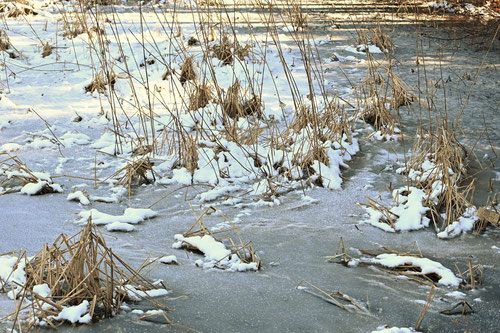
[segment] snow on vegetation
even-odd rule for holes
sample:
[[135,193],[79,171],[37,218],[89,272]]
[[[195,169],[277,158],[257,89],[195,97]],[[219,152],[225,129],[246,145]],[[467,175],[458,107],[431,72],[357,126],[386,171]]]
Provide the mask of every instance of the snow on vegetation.
[[[390,232],[406,230],[418,230],[429,226],[432,218],[436,227],[437,237],[441,239],[451,238],[472,230],[479,219],[476,208],[472,202],[472,196],[474,183],[464,187],[461,183],[466,177],[466,165],[464,148],[449,131],[449,129],[444,126],[437,129],[436,134],[429,134],[425,136],[418,136],[409,160],[403,167],[397,169],[396,173],[404,175],[409,185],[392,192],[393,202],[391,207],[387,207],[381,203],[373,200],[361,205],[365,209],[369,216],[364,222]],[[433,140],[429,140],[429,136],[436,136]]]
[[0,194],[11,192],[19,191],[24,194],[29,195],[39,195],[49,193],[62,193],[63,189],[61,185],[54,183],[49,173],[31,171],[20,159],[15,156],[0,153],[1,157],[5,159],[4,163],[0,164],[0,182],[5,187],[0,187]]
[[[14,20],[5,34],[20,53],[28,56],[32,66],[40,66],[52,72],[42,83],[38,77],[27,77],[31,85],[28,92],[20,77],[10,85],[9,97],[3,96],[3,104],[26,105],[26,95],[36,95],[37,113],[44,116],[65,115],[76,121],[72,126],[51,124],[41,130],[23,133],[24,149],[57,149],[90,151],[89,157],[97,150],[99,163],[88,167],[99,168],[101,162],[109,167],[117,154],[124,163],[113,179],[137,180],[134,184],[206,184],[212,187],[199,196],[200,201],[207,202],[249,190],[260,181],[269,182],[263,191],[254,192],[254,196],[274,197],[278,188],[313,185],[340,190],[342,183],[341,170],[359,149],[351,124],[346,119],[339,100],[323,95],[324,82],[313,75],[309,85],[304,74],[306,66],[299,62],[301,49],[288,35],[295,30],[290,26],[277,36],[291,45],[290,54],[270,44],[257,45],[252,34],[240,33],[236,42],[229,32],[231,22],[221,22],[223,29],[217,28],[218,38],[209,42],[197,35],[205,26],[182,25],[178,35],[166,31],[153,12],[144,11],[154,28],[153,39],[145,44],[132,40],[129,48],[121,45],[127,34],[142,33],[134,22],[139,13],[129,13],[123,24],[104,24],[89,14],[88,30],[81,27],[72,12],[75,8],[71,2],[55,3],[30,1],[39,15],[26,17],[43,42],[45,53],[31,47],[28,36],[33,30]],[[289,85],[276,85],[276,77],[283,76],[287,70],[293,71],[290,85],[299,89],[292,92]],[[58,31],[55,26],[61,12],[67,12],[68,24]],[[107,37],[108,47],[102,50],[95,42],[96,33]],[[138,110],[148,105],[155,117],[146,121]],[[87,127],[103,134],[96,140],[82,132]],[[166,67],[160,50],[174,49]],[[102,55],[111,62],[101,69],[92,58],[101,59]],[[61,63],[77,64],[63,73],[57,73]],[[154,91],[139,83],[148,74],[148,85],[158,87]],[[138,159],[150,159],[156,162],[138,167]],[[92,110],[102,110],[102,117],[87,116]],[[292,69],[285,67],[281,57],[295,64]],[[81,195],[72,194],[70,200],[86,201]],[[53,101],[70,107],[63,109],[53,107]],[[57,51],[50,49],[52,40],[58,40]],[[40,97],[39,87],[52,87]],[[150,59],[139,57],[145,47]],[[376,45],[367,45],[372,52],[377,52]],[[9,66],[17,66],[17,60],[9,60]],[[62,165],[58,165],[56,173],[62,173]],[[322,68],[307,69],[320,73]],[[184,45],[193,36],[193,44]],[[119,103],[123,112],[115,110]],[[180,18],[172,14],[174,21]],[[313,39],[304,42],[314,44]],[[114,68],[109,74],[107,68]]]
[[51,320],[51,319],[59,321],[68,321],[73,324],[78,323],[83,324],[87,324],[91,322],[92,318],[89,313],[89,302],[85,299],[81,304],[73,306],[68,307],[64,307],[62,311],[56,316],[50,316],[46,319]]
[[90,203],[90,201],[88,197],[84,192],[80,191],[76,191],[69,194],[68,193],[67,200],[70,201],[76,201],[82,204],[83,205],[89,205]]
[[4,255],[0,257],[0,291],[8,293],[8,298],[15,299],[21,289],[21,287],[26,281],[25,268],[26,264],[25,260],[20,259],[16,256]]
[[385,214],[379,210],[369,207],[365,208],[369,215],[369,219],[362,221],[378,227],[387,232],[401,231],[417,230],[428,227],[430,220],[425,215],[430,208],[424,206],[424,202],[427,197],[424,191],[414,187],[410,187],[409,189],[403,188],[393,191],[395,206],[389,209],[389,213],[393,218],[393,220],[389,220]]
[[460,234],[472,231],[474,228],[475,224],[479,219],[476,208],[472,207],[466,210],[463,216],[460,216],[457,221],[455,221],[450,224],[442,231],[437,234],[437,237],[442,239],[453,238],[459,236]]
[[159,262],[165,264],[177,264],[179,263],[177,257],[174,255],[170,255],[168,256],[164,256],[158,259]]
[[25,185],[21,188],[21,193],[29,195],[36,195],[46,193],[62,193],[63,191],[62,187],[58,184],[52,183],[47,182],[49,181],[39,181],[35,183],[29,183]]
[[487,1],[481,6],[476,6],[470,2],[462,1],[458,3],[449,1],[433,1],[424,4],[433,10],[442,11],[448,13],[464,15],[479,16],[483,19],[494,19],[500,17],[500,14],[496,12],[490,8],[491,1]]
[[445,267],[441,263],[425,258],[421,258],[410,256],[404,256],[393,253],[386,253],[378,255],[374,258],[367,259],[368,262],[381,265],[390,268],[407,265],[412,265],[419,268],[420,270],[419,274],[427,275],[428,274],[437,274],[439,277],[438,284],[447,286],[458,287],[462,280],[456,276],[451,270]]
[[[12,299],[21,299],[25,306],[16,306],[16,310],[9,316],[23,321],[18,324],[25,332],[37,326],[48,327],[64,322],[75,324],[88,324],[102,318],[112,317],[120,311],[125,300],[137,301],[163,296],[169,293],[161,280],[150,282],[115,254],[107,246],[102,234],[98,232],[95,226],[89,222],[80,232],[70,237],[60,234],[52,246],[45,245],[35,256],[29,258],[23,250],[18,256],[0,255],[0,292],[7,292],[7,296]],[[155,301],[156,307],[161,304]],[[29,307],[29,312],[23,311]]]
[[195,265],[205,268],[222,268],[232,272],[257,271],[259,267],[259,262],[253,262],[245,263],[234,253],[230,250],[221,242],[217,240],[211,235],[185,237],[181,234],[176,234],[175,237],[176,242],[172,246],[172,248],[179,249],[184,247],[197,249],[204,254],[206,260],[197,260]]

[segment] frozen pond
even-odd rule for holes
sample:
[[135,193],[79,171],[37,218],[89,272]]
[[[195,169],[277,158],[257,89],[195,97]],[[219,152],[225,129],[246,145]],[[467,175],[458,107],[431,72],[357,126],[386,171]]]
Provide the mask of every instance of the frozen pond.
[[[65,71],[55,73],[44,70],[20,72],[8,82],[12,93],[6,95],[16,108],[1,107],[0,118],[12,122],[0,131],[0,147],[8,142],[24,145],[14,153],[34,170],[49,172],[57,183],[64,186],[64,193],[29,196],[18,192],[0,195],[0,254],[24,248],[31,256],[61,233],[72,235],[80,230],[81,224],[74,223],[80,211],[92,208],[118,216],[128,207],[153,208],[159,215],[136,225],[133,232],[110,232],[100,227],[110,247],[131,266],[138,267],[149,257],[176,255],[180,265],[151,264],[144,273],[153,280],[162,279],[171,291],[170,295],[157,299],[173,309],[166,314],[175,324],[169,325],[156,316],[144,322],[128,310],[113,318],[90,325],[58,327],[60,331],[93,332],[251,332],[371,332],[381,326],[414,327],[430,289],[400,275],[389,274],[382,266],[362,264],[352,268],[326,260],[336,252],[341,236],[349,255],[359,259],[361,249],[377,249],[384,246],[404,252],[419,252],[455,272],[467,270],[467,260],[483,265],[483,282],[475,291],[440,285],[420,330],[432,332],[494,332],[500,319],[499,231],[491,226],[479,235],[467,233],[448,240],[438,239],[433,228],[412,232],[388,233],[363,222],[366,212],[357,205],[382,193],[382,199],[388,201],[387,187],[397,188],[405,182],[395,171],[413,144],[414,134],[421,123],[444,116],[446,109],[452,124],[463,109],[459,141],[474,152],[470,172],[476,180],[475,204],[482,207],[500,186],[500,134],[498,65],[500,61],[499,40],[495,35],[494,23],[483,25],[475,20],[422,16],[416,24],[412,14],[396,15],[391,8],[372,3],[345,1],[336,4],[322,3],[317,9],[306,6],[328,92],[351,102],[354,86],[364,80],[368,67],[367,54],[356,51],[356,30],[383,21],[396,47],[390,59],[381,54],[372,54],[378,63],[389,67],[411,87],[425,104],[431,102],[434,106],[430,111],[415,103],[399,110],[403,140],[385,142],[369,139],[374,128],[358,120],[353,130],[361,148],[342,170],[342,189],[328,189],[319,187],[289,188],[273,202],[262,203],[244,187],[210,202],[201,202],[199,194],[207,191],[206,186],[184,186],[179,183],[135,186],[130,195],[124,194],[117,203],[94,202],[88,208],[65,199],[73,187],[78,186],[95,196],[110,197],[110,187],[106,184],[94,189],[94,177],[103,179],[112,175],[120,164],[113,158],[96,152],[90,145],[68,144],[59,151],[58,146],[37,147],[26,140],[32,133],[45,130],[45,124],[26,108],[34,106],[53,127],[58,136],[75,130],[96,141],[111,124],[97,113],[108,106],[105,95],[81,93],[92,76],[83,53],[76,55],[83,64],[55,61],[51,68],[64,67]],[[198,267],[194,264],[202,255],[172,248],[175,235],[187,232],[200,213],[212,205],[222,212],[203,217],[206,227],[227,227],[226,219],[238,226],[243,242],[251,241],[262,261],[262,269],[256,272],[233,272]],[[369,310],[370,316],[348,312],[310,293],[312,287],[296,288],[301,281],[306,281],[330,293],[339,291],[357,300]],[[287,32],[281,31],[282,47],[301,91],[307,83],[300,53]],[[468,316],[440,314],[464,299],[476,311]],[[254,11],[242,6],[235,16],[250,14],[257,37],[268,38]],[[8,31],[21,32],[19,42],[33,34],[23,21],[10,19]],[[182,31],[188,36],[194,31],[189,8],[180,13]],[[41,29],[49,18],[28,17],[43,39],[55,31]],[[0,293],[0,318],[13,311],[13,302]],[[129,19],[130,29],[137,26],[138,15],[125,8],[122,20]],[[275,88],[289,106],[292,99],[287,86]],[[154,305],[145,301],[127,304],[133,309],[150,310]],[[270,67],[279,72],[279,57],[269,49]],[[61,51],[61,59],[73,57],[69,42]],[[147,13],[147,22],[159,28],[155,15]],[[0,331],[10,331],[11,323],[0,323]],[[270,97],[265,106],[271,110],[276,102]],[[83,117],[82,122],[72,122],[76,112]],[[242,26],[237,33],[248,34],[250,29]],[[84,43],[75,38],[75,46],[84,49]],[[160,69],[154,67],[152,77],[161,75]],[[19,44],[29,56],[29,45]],[[279,84],[285,80],[281,77],[274,81]],[[14,44],[16,34],[9,34]],[[227,198],[239,199],[231,204]],[[153,82],[161,86],[160,78]],[[332,61],[334,55],[341,61]]]

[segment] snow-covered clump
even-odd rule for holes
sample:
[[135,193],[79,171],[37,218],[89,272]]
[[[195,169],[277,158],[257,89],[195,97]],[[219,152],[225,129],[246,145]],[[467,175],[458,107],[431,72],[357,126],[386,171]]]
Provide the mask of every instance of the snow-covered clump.
[[117,231],[126,232],[130,232],[135,230],[135,227],[132,225],[128,223],[118,222],[114,222],[106,225],[106,230],[111,231]]
[[423,190],[413,187],[401,188],[392,192],[396,205],[389,210],[389,211],[394,222],[393,227],[387,223],[387,217],[382,211],[369,207],[363,207],[369,215],[368,219],[361,222],[370,224],[389,232],[417,230],[428,227],[430,220],[425,215],[429,209],[428,207],[424,206],[424,202],[428,197]]
[[24,285],[26,282],[26,277],[25,270],[26,263],[23,257],[20,261],[18,257],[8,256],[0,256],[0,286],[6,291],[8,291],[8,298],[15,299],[21,289],[20,285]]
[[62,186],[58,184],[54,183],[49,173],[29,171],[24,165],[21,165],[22,168],[16,168],[11,170],[7,168],[3,170],[0,167],[0,175],[6,176],[8,180],[9,179],[17,179],[24,184],[21,189],[21,193],[29,195],[39,195],[49,193],[62,193],[63,191]]
[[69,201],[75,201],[79,202],[83,205],[89,205],[90,203],[90,201],[88,197],[81,191],[75,191],[75,192],[68,194],[67,199]]
[[56,316],[51,316],[47,319],[53,319],[59,321],[63,321],[65,320],[70,322],[73,324],[75,323],[86,324],[90,323],[92,319],[89,313],[89,302],[85,299],[81,304],[73,306],[63,308],[63,310]]
[[154,217],[158,215],[156,212],[150,209],[136,208],[127,208],[122,215],[116,216],[101,212],[96,209],[86,210],[80,212],[79,215],[80,219],[75,222],[79,222],[86,223],[89,217],[92,217],[92,223],[98,225],[110,224],[116,222],[135,224]]
[[[399,168],[395,171],[400,174],[407,174],[409,179],[421,183],[442,179],[444,176],[442,167],[431,160],[433,156],[429,154],[422,163],[411,168]],[[447,172],[451,177],[454,173],[452,170],[448,168]]]
[[227,249],[223,243],[218,241],[210,235],[186,237],[180,234],[175,235],[176,242],[171,246],[174,248],[179,249],[186,246],[193,247],[202,252],[205,256],[205,260],[198,260],[196,264],[204,268],[211,268],[216,267],[226,269],[233,272],[240,271],[258,271],[258,263],[256,262],[244,263],[238,256]]
[[7,143],[0,146],[0,153],[4,153],[13,152],[20,150],[22,147],[21,145],[14,143]]
[[452,238],[458,236],[462,233],[470,232],[474,227],[474,225],[479,219],[476,208],[471,206],[470,208],[466,209],[465,213],[459,217],[458,221],[455,221],[446,227],[443,231],[438,233],[436,237],[443,239]]
[[29,183],[25,185],[21,188],[21,193],[28,195],[37,195],[47,193],[62,193],[63,191],[61,185],[55,183],[51,183],[47,181],[43,180],[44,181],[39,181],[35,183]]
[[158,260],[160,263],[169,264],[178,264],[178,260],[176,256],[174,255],[170,255],[168,256],[164,256],[158,259]]
[[200,194],[199,197],[201,202],[208,202],[213,201],[222,196],[239,190],[242,187],[238,185],[228,185],[230,186],[218,187],[217,187],[213,189],[206,192]]
[[392,268],[403,265],[413,265],[419,267],[421,270],[420,274],[428,274],[435,273],[440,277],[438,281],[439,284],[449,286],[458,287],[461,281],[451,270],[445,267],[441,263],[425,258],[421,258],[409,256],[402,256],[392,253],[383,253],[374,258],[367,259],[367,262],[381,265],[385,267]]

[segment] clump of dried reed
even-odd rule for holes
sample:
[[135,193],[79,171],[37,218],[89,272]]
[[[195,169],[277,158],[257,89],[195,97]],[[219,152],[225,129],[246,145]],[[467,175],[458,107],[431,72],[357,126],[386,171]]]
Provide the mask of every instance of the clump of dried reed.
[[217,44],[209,46],[208,50],[212,53],[213,56],[221,61],[223,65],[232,65],[235,55],[242,62],[248,56],[249,52],[252,47],[249,43],[244,46],[237,42],[238,41],[231,42],[227,36],[228,35],[224,35],[220,38],[220,42]]
[[70,39],[73,39],[82,34],[87,32],[87,28],[86,23],[80,16],[77,17],[72,19],[67,16],[63,16],[64,20],[62,30],[63,28],[63,37]]
[[[166,306],[154,300],[148,296],[148,291],[167,288],[162,284],[158,286],[150,282],[140,274],[140,270],[135,270],[119,257],[107,246],[103,236],[89,219],[86,227],[76,234],[70,237],[63,234],[59,235],[52,246],[45,245],[39,253],[30,258],[24,251],[19,256],[18,263],[22,262],[25,266],[24,270],[26,278],[25,283],[16,285],[15,290],[16,297],[23,301],[17,303],[16,310],[9,317],[16,324],[27,311],[26,331],[42,324],[55,328],[61,325],[65,320],[58,317],[65,308],[86,303],[89,319],[93,322],[103,318],[109,318],[120,312],[122,303],[126,301],[134,301],[145,298],[152,302],[157,308],[168,310]],[[35,292],[36,286],[46,285],[50,291],[47,296]]]
[[47,42],[43,44],[42,55],[43,59],[44,58],[51,55],[53,50],[52,46]]
[[182,151],[181,156],[182,165],[192,174],[198,167],[198,161],[199,159],[197,145],[197,138],[190,135],[185,135],[185,139],[183,143],[183,147]]
[[223,110],[224,114],[225,114],[231,118],[236,118],[243,113],[241,108],[240,99],[241,88],[240,84],[238,80],[236,80],[231,87],[229,87],[222,103]]
[[487,226],[491,224],[495,227],[500,227],[500,212],[496,207],[498,203],[497,198],[496,200],[497,195],[495,194],[494,199],[488,198],[487,202],[485,206],[478,209],[477,215],[479,219],[474,228],[476,233],[479,233],[485,230]]
[[[407,186],[423,190],[426,195],[422,204],[429,209],[426,215],[433,223],[435,230],[439,232],[444,230],[454,222],[459,221],[461,217],[472,218],[477,215],[475,206],[473,205],[474,181],[469,181],[467,177],[467,151],[463,145],[458,142],[453,131],[449,130],[445,120],[441,127],[437,129],[436,133],[418,134],[413,147],[411,156],[403,168],[398,168],[397,172],[405,176]],[[370,199],[366,206],[381,212],[383,216],[382,221],[394,227],[394,222],[398,217],[387,207],[375,200]],[[395,204],[399,199],[395,195]],[[399,195],[406,195],[403,190]]]
[[192,36],[188,39],[187,44],[189,46],[197,46],[201,45],[200,41],[196,38],[193,36]]
[[467,209],[472,207],[472,198],[474,190],[474,182],[464,183],[466,179],[467,165],[466,166],[467,151],[463,145],[458,142],[453,131],[448,128],[445,121],[435,134],[420,135],[415,143],[407,167],[400,172],[407,175],[409,183],[424,190],[434,202],[431,208],[431,219],[441,231],[449,225],[463,216]]
[[130,194],[131,186],[136,186],[153,183],[155,180],[155,172],[153,168],[153,164],[148,156],[144,156],[127,162],[127,164],[121,169],[116,172],[114,176],[123,187],[127,188]]
[[[404,275],[409,277],[408,279],[419,284],[428,286],[432,286],[436,287],[438,282],[441,278],[441,276],[434,272],[428,273],[422,273],[422,269],[417,266],[409,264],[405,264],[388,269],[384,269],[384,271],[392,274],[399,275]],[[362,249],[359,251],[363,254],[375,257],[381,254],[388,253],[395,254],[399,256],[406,256],[420,258],[424,258],[421,253],[417,253],[403,252],[384,246],[383,245],[382,249],[372,250],[366,250]]]
[[262,109],[262,103],[260,98],[253,93],[251,98],[245,99],[239,80],[235,80],[235,81],[231,87],[229,87],[223,99],[222,104],[223,113],[229,117],[234,119],[238,119],[240,117],[246,117],[254,115],[260,116]]
[[[253,246],[253,242],[244,243],[241,238],[239,232],[239,228],[234,224],[225,216],[221,214],[224,218],[226,223],[228,223],[231,227],[223,230],[211,232],[209,228],[207,228],[203,222],[203,218],[218,211],[215,207],[211,206],[206,209],[197,217],[195,222],[183,235],[184,238],[194,237],[198,236],[202,237],[207,235],[212,237],[215,241],[223,243],[231,252],[228,256],[229,257],[236,255],[244,264],[257,263],[257,270],[261,269],[262,263]],[[202,253],[200,250],[188,242],[183,241],[183,247],[191,251]],[[235,232],[238,240],[236,242],[230,235],[231,232]],[[214,266],[222,269],[226,269],[224,266]]]
[[193,56],[192,56],[185,58],[184,62],[181,67],[180,79],[179,79],[181,84],[184,85],[187,81],[191,81],[196,79],[196,72],[194,64]]
[[372,99],[365,101],[364,108],[361,118],[367,123],[373,126],[377,130],[394,134],[395,120],[391,113],[390,109],[387,108],[387,104],[384,98],[377,97],[373,97]]
[[213,56],[220,60],[223,64],[224,65],[229,65],[233,63],[233,53],[231,50],[233,46],[234,45],[228,41],[230,40],[226,37],[228,36],[223,36],[221,42],[218,44],[212,46],[211,49]]
[[409,87],[407,83],[403,81],[400,77],[393,73],[392,70],[388,70],[388,75],[392,82],[392,93],[390,103],[392,109],[397,110],[403,106],[408,106],[412,104],[416,99],[415,95],[412,93],[412,89]]
[[301,4],[294,1],[287,1],[287,17],[290,21],[290,23],[294,31],[298,31],[307,28],[309,25],[308,19],[309,20],[308,16],[302,9]]
[[462,277],[462,282],[460,286],[461,288],[466,289],[473,290],[477,288],[477,286],[481,285],[483,281],[483,265],[479,264],[472,264],[472,258],[468,256],[468,264],[466,269],[462,272],[457,266],[456,268],[458,272],[458,276]]
[[394,49],[395,46],[383,27],[378,23],[377,26],[373,28],[366,30],[357,30],[358,38],[358,44],[367,45],[372,45],[376,46],[381,50],[386,53],[391,53]]
[[6,51],[10,49],[11,47],[11,43],[9,38],[7,34],[4,30],[0,29],[0,51]]
[[115,84],[118,77],[112,70],[107,73],[101,71],[93,78],[92,82],[85,87],[85,92],[93,93],[96,91],[99,93],[105,93],[108,85],[112,90]]
[[45,185],[42,186],[36,194],[39,195],[58,192],[54,188],[50,186],[52,181],[49,179],[40,179],[41,175],[29,169],[23,161],[19,157],[11,155],[7,153],[0,153],[0,195],[19,191],[24,186],[31,183],[40,183],[45,181]]
[[[360,98],[358,100],[359,107],[361,111],[360,118],[367,123],[373,126],[378,131],[384,134],[394,135],[396,127],[394,118],[389,107],[389,101],[392,101],[391,97],[387,95],[389,81],[392,71],[388,70],[387,77],[382,74],[382,69],[374,65],[372,60],[370,61],[366,79],[357,87],[357,92]],[[405,93],[398,89],[402,88],[402,84],[397,85],[393,84],[395,90],[400,96],[396,98],[400,98]]]
[[34,16],[38,15],[38,12],[31,7],[28,3],[21,3],[21,1],[12,1],[9,3],[4,3],[0,4],[0,12],[10,18],[16,18],[20,16],[28,15],[32,15]]
[[194,111],[204,107],[208,105],[213,98],[212,90],[210,86],[206,84],[202,84],[196,86],[194,90],[191,94],[189,98],[189,103],[188,110]]

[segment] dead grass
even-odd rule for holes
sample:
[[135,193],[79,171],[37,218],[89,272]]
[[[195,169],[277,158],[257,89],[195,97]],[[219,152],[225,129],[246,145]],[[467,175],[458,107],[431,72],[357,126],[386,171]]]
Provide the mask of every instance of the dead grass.
[[193,57],[191,56],[187,57],[181,67],[180,80],[180,82],[183,86],[187,81],[191,81],[196,79],[196,71],[194,65]]
[[47,41],[44,45],[43,43],[42,57],[44,58],[51,55],[53,50],[51,46]]
[[231,87],[229,87],[226,94],[222,105],[224,114],[232,118],[237,118],[243,114],[242,105],[241,107],[240,100],[241,88],[240,84],[238,80],[236,80]]
[[[388,269],[382,269],[383,271],[391,274],[408,276],[410,280],[419,284],[434,287],[436,287],[438,282],[442,277],[435,273],[423,273],[420,267],[409,264],[405,264]],[[403,252],[390,248],[386,247],[382,247],[382,249],[376,250],[360,250],[363,254],[375,257],[381,254],[386,253],[391,253],[402,256],[410,256],[418,258],[423,258],[423,255],[421,253],[415,254],[413,253]]]
[[101,71],[94,77],[92,81],[89,85],[85,86],[85,92],[93,93],[97,91],[98,93],[102,94],[106,92],[108,88],[113,89],[115,84],[118,77],[112,70],[107,74],[103,71]]
[[128,161],[126,166],[119,170],[115,174],[116,176],[111,177],[117,177],[118,182],[125,188],[127,188],[130,193],[132,187],[141,185],[146,184],[150,184],[154,182],[156,177],[153,168],[153,164],[148,156],[139,158]]
[[4,30],[0,29],[0,51],[6,51],[10,49],[11,47],[11,43],[9,38],[7,34]]
[[[88,302],[88,312],[93,322],[103,318],[112,317],[121,311],[121,306],[124,301],[134,301],[144,298],[149,299],[157,308],[168,310],[167,307],[147,296],[150,289],[167,288],[163,285],[154,285],[141,275],[139,270],[135,270],[114,253],[106,244],[104,238],[90,220],[84,229],[71,237],[61,234],[51,246],[45,245],[39,253],[29,258],[25,252],[20,253],[18,263],[25,263],[26,282],[15,286],[16,294],[21,300],[17,305],[15,312],[8,317],[14,321],[14,328],[21,317],[27,313],[28,317],[26,331],[30,330],[41,321],[55,329],[65,321],[56,318],[65,307],[78,305],[84,302]],[[41,295],[34,291],[35,286],[45,285],[50,289],[49,295]]]
[[209,47],[208,50],[213,56],[221,61],[223,65],[229,65],[233,64],[234,58],[237,57],[240,61],[244,61],[249,54],[252,47],[249,43],[243,46],[237,42],[231,42],[229,38],[226,34],[223,34],[221,38],[219,43]]
[[204,107],[208,105],[211,100],[213,99],[213,95],[212,90],[210,86],[206,84],[196,85],[194,92],[190,95],[189,99],[189,103],[188,110],[194,111]]
[[[298,289],[300,288],[306,292],[322,299],[329,303],[333,304],[342,309],[349,312],[361,315],[372,316],[368,308],[367,308],[358,301],[351,297],[339,291],[327,292],[307,281],[304,280],[299,282],[296,288]],[[305,285],[312,288],[312,291],[303,286]]]
[[26,2],[17,0],[18,1],[8,1],[10,2],[0,4],[0,12],[10,18],[18,18],[19,16],[30,15],[34,15],[32,16],[38,15],[38,12],[35,10],[27,3]]
[[[19,191],[24,186],[31,183],[40,183],[43,181],[37,173],[30,170],[19,157],[11,155],[7,153],[0,153],[0,195],[6,194]],[[58,192],[51,186],[51,180],[49,180],[37,191],[36,195],[40,195]]]
[[[213,232],[203,224],[203,218],[208,215],[218,212],[221,213],[214,207],[212,206],[202,211],[199,216],[196,216],[196,221],[183,235],[184,238],[195,237],[211,236],[215,240],[224,244],[232,252],[227,256],[230,257],[236,255],[244,264],[257,263],[257,271],[262,267],[262,263],[253,246],[253,242],[248,242],[244,243],[241,238],[239,232],[239,228],[231,222],[232,221],[222,214],[225,221],[231,225],[231,227],[220,231]],[[196,247],[189,243],[190,242],[185,240],[182,242],[185,249],[199,253],[203,253]],[[222,269],[226,267],[217,266],[217,262],[215,267]],[[233,233],[236,233],[236,237],[229,236]],[[233,239],[237,237],[237,242]]]
[[381,50],[386,53],[392,53],[395,47],[392,41],[388,35],[385,28],[378,24],[377,23],[376,27],[366,30],[357,30],[358,38],[358,44],[363,45],[372,45],[377,46]]

